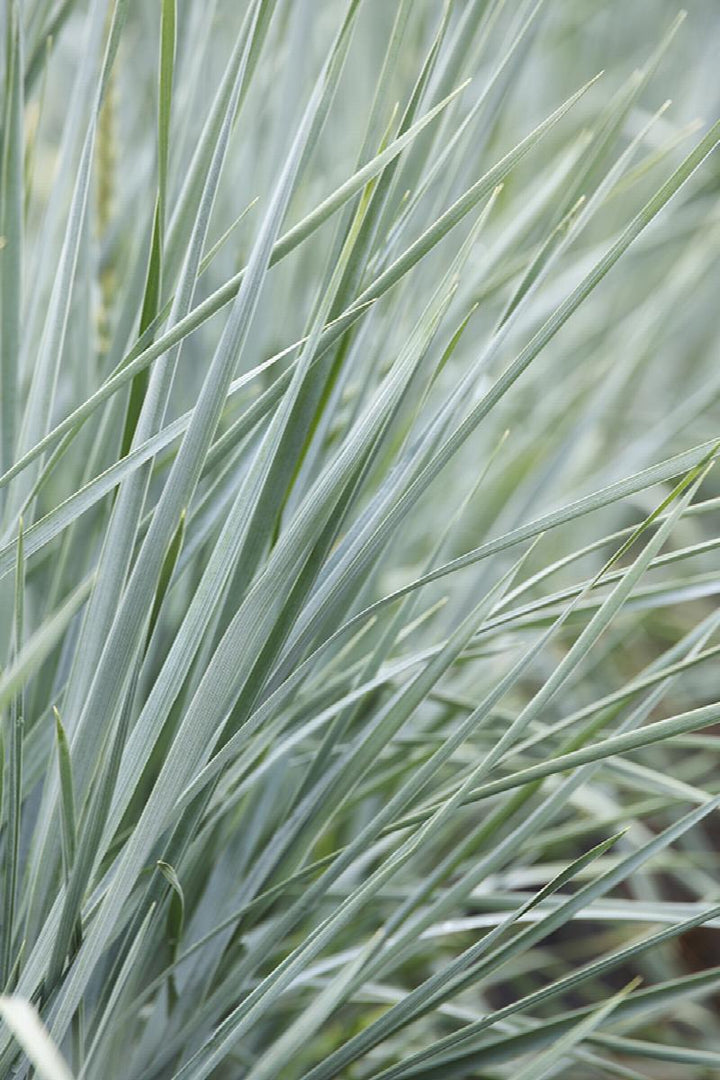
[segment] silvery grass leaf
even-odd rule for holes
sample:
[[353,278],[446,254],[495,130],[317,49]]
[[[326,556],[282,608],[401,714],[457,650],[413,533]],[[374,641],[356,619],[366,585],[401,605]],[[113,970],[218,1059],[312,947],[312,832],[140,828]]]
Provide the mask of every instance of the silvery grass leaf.
[[2,996],[0,1000],[0,1015],[24,1049],[42,1080],[72,1080],[72,1074],[57,1048],[50,1038],[35,1008],[28,1002],[16,996]]

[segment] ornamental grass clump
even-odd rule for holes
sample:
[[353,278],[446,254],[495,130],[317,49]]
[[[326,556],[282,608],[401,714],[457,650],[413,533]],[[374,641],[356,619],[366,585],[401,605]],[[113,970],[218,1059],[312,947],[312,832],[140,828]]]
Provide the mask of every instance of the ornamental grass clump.
[[720,235],[716,61],[720,16],[711,0],[698,0],[686,18],[668,3],[472,0],[3,0],[0,225],[0,748],[0,1080],[183,1080],[708,1079],[720,1075],[719,678],[720,435],[717,304]]

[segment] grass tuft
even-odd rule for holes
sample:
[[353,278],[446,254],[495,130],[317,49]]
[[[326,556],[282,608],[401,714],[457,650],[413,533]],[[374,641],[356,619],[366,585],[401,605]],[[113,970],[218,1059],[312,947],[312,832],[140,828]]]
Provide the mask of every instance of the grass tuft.
[[718,575],[720,509],[716,289],[720,242],[714,64],[720,21],[710,0],[679,14],[670,5],[486,0],[161,0],[3,0],[0,20],[0,1080],[445,1080],[449,1078],[705,1080],[720,1074]]

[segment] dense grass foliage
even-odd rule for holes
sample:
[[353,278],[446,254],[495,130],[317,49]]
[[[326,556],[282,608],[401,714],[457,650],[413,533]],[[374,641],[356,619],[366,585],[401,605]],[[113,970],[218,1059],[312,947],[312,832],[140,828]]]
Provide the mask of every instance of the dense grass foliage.
[[655,0],[2,0],[0,231],[0,706],[2,711],[0,861],[0,1077],[91,1080],[444,1080],[448,1078],[709,1080],[720,1075],[719,699],[718,270],[720,259],[717,58],[720,12],[711,0],[696,0],[687,16]]

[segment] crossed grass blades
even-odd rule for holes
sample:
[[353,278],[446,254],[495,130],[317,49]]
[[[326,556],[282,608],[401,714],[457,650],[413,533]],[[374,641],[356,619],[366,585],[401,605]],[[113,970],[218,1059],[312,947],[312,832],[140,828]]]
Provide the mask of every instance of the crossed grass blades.
[[720,224],[714,67],[720,16],[711,0],[697,0],[686,20],[664,2],[455,0],[3,0],[0,249],[0,705],[2,712],[0,872],[0,1077],[297,1080],[708,1078],[720,1075],[718,683],[718,275]]

